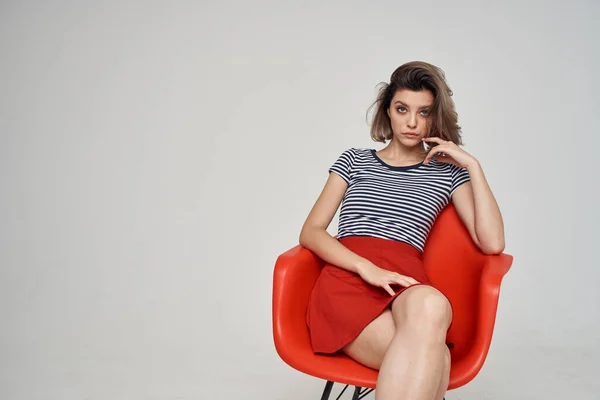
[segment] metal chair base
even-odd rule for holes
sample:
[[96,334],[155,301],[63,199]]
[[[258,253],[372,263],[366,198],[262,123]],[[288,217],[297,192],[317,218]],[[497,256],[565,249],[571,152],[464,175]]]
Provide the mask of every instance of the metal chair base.
[[[361,400],[374,391],[374,389],[366,388],[362,388],[355,385],[352,400]],[[334,382],[330,381],[327,381],[322,395],[321,400],[329,400],[331,395],[332,387],[333,389]],[[340,400],[341,397],[346,390],[350,386],[346,384],[340,393],[336,399],[336,400]]]
[[[368,388],[363,388],[355,386],[354,388],[354,392],[352,396],[352,400],[360,400],[364,398],[369,394],[375,390]],[[333,386],[334,382],[330,381],[327,381],[322,395],[321,400],[329,400]],[[350,385],[346,385],[335,400],[339,400],[343,394]]]

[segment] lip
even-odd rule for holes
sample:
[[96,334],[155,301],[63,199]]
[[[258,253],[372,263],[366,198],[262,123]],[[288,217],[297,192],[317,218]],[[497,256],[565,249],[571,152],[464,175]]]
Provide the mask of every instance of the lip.
[[413,138],[416,137],[418,137],[418,134],[414,132],[407,132],[403,133],[403,135]]

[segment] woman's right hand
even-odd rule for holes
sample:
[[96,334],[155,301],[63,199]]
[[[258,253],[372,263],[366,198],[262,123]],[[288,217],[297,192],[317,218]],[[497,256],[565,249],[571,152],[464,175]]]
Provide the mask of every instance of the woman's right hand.
[[383,269],[370,262],[367,262],[358,269],[358,272],[362,279],[374,286],[383,288],[393,297],[395,293],[390,285],[397,284],[406,287],[420,283],[411,277],[405,276],[389,270]]

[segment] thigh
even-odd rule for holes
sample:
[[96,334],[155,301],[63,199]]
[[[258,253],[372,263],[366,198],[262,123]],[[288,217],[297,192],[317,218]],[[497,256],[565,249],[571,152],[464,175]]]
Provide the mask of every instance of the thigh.
[[358,362],[371,368],[378,370],[382,362],[388,347],[395,333],[395,325],[391,310],[388,308],[369,324],[365,327],[358,337],[343,348],[342,351]]

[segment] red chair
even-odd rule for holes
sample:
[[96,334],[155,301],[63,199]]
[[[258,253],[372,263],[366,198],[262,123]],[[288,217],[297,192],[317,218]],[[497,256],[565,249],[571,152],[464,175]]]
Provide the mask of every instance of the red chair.
[[[423,257],[424,264],[432,283],[450,299],[453,309],[453,321],[447,336],[452,358],[449,390],[463,386],[474,378],[483,366],[490,346],[495,320],[501,281],[512,265],[513,257],[507,254],[491,256],[485,255],[476,247],[451,203],[441,213],[435,223],[426,242]],[[316,355],[312,352],[305,316],[309,295],[324,263],[321,259],[304,247],[297,245],[279,256],[274,267],[272,309],[274,342],[277,352],[284,362],[301,372],[327,380],[322,400],[328,399],[334,382],[345,384],[344,391],[350,385],[355,386],[353,399],[361,399],[375,388],[378,372],[356,362],[341,352],[331,355]]]

